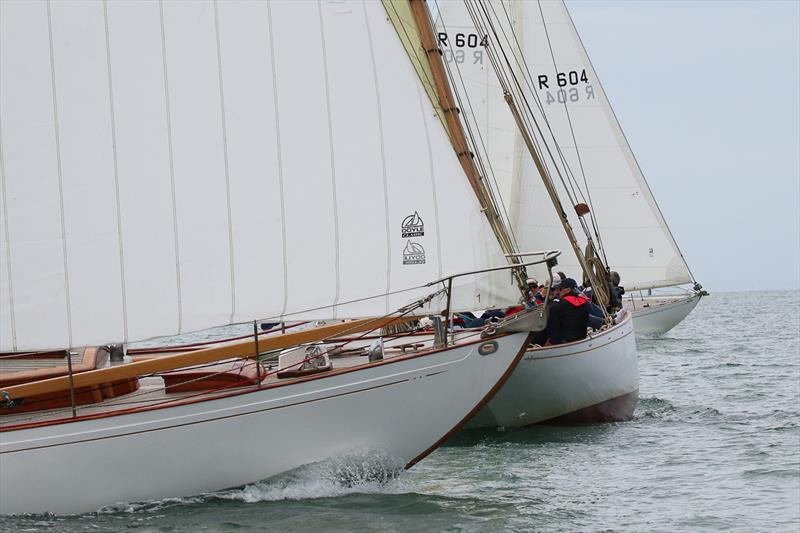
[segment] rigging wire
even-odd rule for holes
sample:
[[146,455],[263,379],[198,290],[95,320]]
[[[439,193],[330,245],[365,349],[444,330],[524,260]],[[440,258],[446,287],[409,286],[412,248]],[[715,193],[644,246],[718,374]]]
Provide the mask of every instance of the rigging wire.
[[[514,115],[538,154],[548,153],[553,167],[577,213],[575,186],[580,192],[580,188],[573,176],[565,178],[551,149],[527,98],[517,75],[499,36],[495,23],[483,2],[469,11],[477,28],[489,29],[496,42],[502,45],[497,47],[503,60],[495,52],[494,47],[487,46],[494,67],[504,89],[504,93],[510,105],[513,101],[513,95],[509,89],[516,90],[518,97],[524,104],[524,112],[520,114],[519,109]],[[604,284],[599,281],[606,278],[608,270],[599,258],[593,258],[591,266],[587,262],[570,231],[571,244],[584,271],[584,279],[593,281],[600,298]],[[548,188],[555,188],[548,164],[538,161],[537,166]],[[587,252],[595,249],[590,230],[584,218],[578,214],[579,223],[589,243]],[[552,198],[556,211],[564,224],[569,225],[567,216],[557,193]],[[541,139],[541,146],[536,141],[536,136],[528,125],[532,122]],[[556,148],[563,159],[563,155],[556,140]],[[526,121],[522,117],[527,114],[530,120]],[[538,98],[536,92],[532,91],[534,99]],[[601,301],[606,302],[608,298],[601,298]],[[541,110],[541,102],[536,101]],[[549,127],[545,115],[545,124]],[[506,76],[500,73],[506,71]],[[542,145],[546,150],[540,150]],[[550,128],[551,137],[554,136]],[[469,5],[469,0],[464,1]]]
[[[499,45],[506,64],[508,64],[511,79],[508,83],[516,89],[520,100],[524,102],[531,116],[534,116],[532,111],[522,84],[519,83],[515,71],[508,58],[502,45],[504,39],[507,46],[512,52],[515,62],[521,70],[524,65],[530,76],[527,65],[524,61],[523,51],[521,47],[515,39],[516,47],[511,42],[506,33],[504,28],[491,3],[489,5],[493,15],[500,27],[500,31],[503,36],[502,41],[497,31],[496,26],[488,12],[485,8],[485,3],[480,3],[483,12],[484,26],[488,26],[494,36],[496,41]],[[532,87],[532,83],[523,73],[523,80],[527,86],[536,104],[536,106],[558,148],[558,144],[549,122],[543,106],[537,92]],[[560,159],[564,164],[568,172],[572,172],[562,153],[559,152]],[[546,139],[546,135],[539,129],[542,139]],[[577,197],[574,187],[571,187],[571,192]],[[550,154],[554,164],[557,165],[551,153]],[[476,12],[479,18],[481,17],[480,12]],[[507,16],[510,25],[512,24]]]
[[[515,54],[515,59],[519,68],[523,74],[523,78],[537,105],[537,108],[541,114],[552,138],[555,144],[561,160],[568,175],[579,192],[582,200],[592,206],[590,213],[590,219],[592,223],[592,228],[598,243],[597,247],[602,256],[607,265],[607,263],[601,237],[596,220],[587,181],[583,171],[583,167],[569,116],[567,115],[569,121],[573,139],[586,186],[587,198],[584,195],[578,184],[573,171],[562,151],[537,92],[534,87],[533,76],[525,58],[519,38],[518,38],[512,21],[505,4],[501,2],[501,6],[503,10],[514,44],[512,44],[502,25],[501,30],[508,44],[514,49],[514,45],[520,50],[519,54]],[[549,34],[545,28],[548,42],[553,60],[554,68],[558,69],[553,55],[552,45],[550,43]],[[495,16],[500,20],[491,2],[489,5]],[[568,113],[566,101],[564,102],[565,110]],[[590,234],[586,234],[591,242]],[[542,20],[544,25],[544,18],[542,14]]]
[[[539,132],[542,142],[546,138],[531,108],[526,95],[514,71],[504,47],[500,46],[499,49],[503,56],[502,62],[497,55],[497,59],[493,63],[497,69],[504,72],[503,77],[506,81],[507,85],[504,89],[510,92],[520,101],[524,103],[530,115],[525,120],[526,124],[530,130],[535,130]],[[489,30],[497,42],[501,42],[495,26],[483,4],[481,4],[482,16],[479,11],[475,10],[476,15],[478,18],[476,24],[484,28],[484,31]],[[556,161],[548,144],[543,143],[545,148],[541,153],[547,152],[560,178],[571,201],[575,203],[574,197],[577,197],[574,188],[570,191],[570,188],[564,180]],[[509,66],[508,74],[505,74],[505,69],[504,64]],[[534,99],[539,98],[534,92]],[[532,136],[534,139],[539,140]]]
[[[497,211],[501,216],[516,252],[519,251],[519,245],[496,176],[487,147],[477,123],[477,116],[475,112],[460,69],[456,61],[455,69],[459,79],[463,94],[459,93],[455,84],[449,63],[445,59],[444,64],[460,109],[464,109],[462,98],[466,101],[469,109],[469,115],[462,114],[472,147],[473,153],[478,154],[475,158],[485,182],[485,176],[492,178],[487,188]],[[438,0],[434,0],[437,11],[440,15],[438,19],[445,33],[449,33],[440,8]],[[476,123],[474,129],[469,120],[470,115]],[[482,151],[483,157],[481,157],[478,145]],[[479,142],[475,142],[476,136]]]
[[[500,47],[500,51],[503,55],[502,61],[493,48],[487,46],[487,52],[501,82],[501,88],[512,95],[516,100],[524,102],[530,113],[520,115],[527,129],[531,131],[535,130],[539,131],[541,138],[544,139],[544,135],[535,118],[525,95],[512,69],[508,74],[502,64],[510,64],[504,48]],[[485,12],[483,18],[477,10],[473,8],[472,13],[476,27],[487,35],[492,34],[499,43],[500,40],[496,30]],[[549,146],[545,142],[543,151],[539,139],[533,134],[531,137],[537,149],[541,153],[547,152],[555,165],[555,161]],[[562,177],[562,182],[571,201],[572,197]],[[550,168],[544,169],[551,180]],[[556,172],[558,168],[556,164]]]
[[[506,238],[511,249],[503,251],[512,254],[518,251],[518,245],[504,204],[499,189],[493,169],[490,168],[492,181],[499,190],[495,191],[492,187],[492,182],[487,180],[488,172],[483,160],[488,160],[488,150],[484,158],[478,147],[475,130],[480,141],[480,146],[486,149],[480,134],[480,130],[477,126],[473,127],[468,117],[463,112],[468,106],[470,115],[475,116],[471,101],[469,101],[464,80],[457,65],[455,67],[462,87],[464,88],[463,95],[457,89],[456,80],[449,63],[444,58],[442,62],[460,114],[462,118],[461,123],[464,127],[467,147],[479,173],[479,180],[483,183],[486,196],[491,208],[489,212],[490,218],[494,220],[493,226],[496,224],[500,226],[500,231]],[[433,22],[430,11],[426,9],[428,20],[433,29]],[[467,98],[467,106],[464,105],[463,98]],[[443,21],[440,16],[443,28],[447,31]],[[443,53],[436,43],[439,54]],[[438,9],[438,0],[434,0]],[[502,199],[498,202],[498,196]]]
[[[492,46],[486,46],[493,65],[497,72],[502,87],[518,100],[522,102],[527,113],[523,113],[524,121],[530,130],[538,132],[539,136],[530,135],[540,153],[547,153],[551,164],[546,165],[546,171],[552,181],[552,175],[547,167],[552,166],[561,182],[568,199],[575,205],[581,200],[587,201],[558,143],[537,92],[533,90],[532,75],[523,55],[507,10],[503,8],[514,38],[514,45],[505,31],[498,15],[490,3],[491,15],[484,2],[472,2],[465,0],[474,24],[484,35],[492,35],[502,55],[502,60]],[[523,86],[516,74],[511,60],[502,45],[504,41],[513,52],[514,61],[522,72],[524,84],[528,87],[538,110],[554,143],[558,156],[557,160],[546,140],[547,138],[538,121]],[[592,232],[583,217],[578,217],[579,222],[588,241],[592,243]],[[592,218],[592,224],[599,241],[596,223]],[[567,175],[566,178],[559,165],[559,159],[565,170]],[[498,34],[498,24],[500,29]]]
[[[591,191],[589,187],[583,162],[580,149],[577,142],[568,105],[565,97],[563,104],[564,109],[569,127],[572,140],[575,147],[576,154],[584,184],[589,205],[591,206],[590,217],[596,238],[597,238],[600,252],[603,256],[603,259],[606,260],[602,244],[602,240],[598,229],[598,225],[591,196]],[[548,29],[545,20],[541,0],[537,0],[545,35],[555,71],[559,71]]]
[[[536,119],[524,89],[518,79],[503,47],[495,25],[484,4],[481,4],[485,19],[500,46],[500,50],[503,54],[504,59],[509,68],[510,75],[513,85],[517,90],[517,99],[523,103],[527,109],[535,128],[539,133],[541,140],[536,142],[538,150],[542,153],[546,151],[570,201],[574,205],[578,203],[578,199],[583,194],[571,178],[570,169],[553,133],[538,95],[531,87],[527,79],[523,78],[529,88],[539,111],[552,137],[560,160],[567,170],[567,178],[565,179],[541,127]],[[509,41],[501,24],[499,24],[501,32],[510,48],[515,51]],[[515,62],[519,63],[517,56],[522,54],[521,49],[519,53],[514,53]],[[541,145],[545,145],[545,150],[541,150]],[[499,19],[493,11],[495,18]],[[535,134],[531,137],[536,139]],[[493,9],[491,3],[489,7]]]

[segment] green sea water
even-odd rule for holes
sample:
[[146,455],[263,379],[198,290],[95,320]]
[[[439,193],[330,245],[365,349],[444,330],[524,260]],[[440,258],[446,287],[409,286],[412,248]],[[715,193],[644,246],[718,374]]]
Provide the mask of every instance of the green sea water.
[[198,497],[128,505],[74,517],[34,516],[0,518],[0,531],[151,531],[155,532],[234,531],[454,531],[477,532],[502,531],[727,531],[800,531],[800,291],[716,294],[704,299],[683,323],[661,338],[637,338],[641,375],[640,402],[632,422],[578,427],[536,427],[519,430],[463,432],[413,469],[385,482],[374,481],[388,476],[379,461],[337,460],[313,465],[246,487]]

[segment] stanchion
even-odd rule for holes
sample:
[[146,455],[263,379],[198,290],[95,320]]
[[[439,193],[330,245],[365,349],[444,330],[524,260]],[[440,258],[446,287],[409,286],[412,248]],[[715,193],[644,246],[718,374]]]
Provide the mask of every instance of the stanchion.
[[71,357],[71,351],[67,349],[67,355],[66,353],[68,370],[69,384],[70,399],[72,414],[73,418],[77,416],[76,413],[75,392],[74,388],[73,371]]
[[256,365],[258,385],[260,388],[261,384],[261,369],[259,360],[260,352],[259,348],[258,329],[258,325],[256,320],[254,320],[253,323],[255,354],[254,360]]

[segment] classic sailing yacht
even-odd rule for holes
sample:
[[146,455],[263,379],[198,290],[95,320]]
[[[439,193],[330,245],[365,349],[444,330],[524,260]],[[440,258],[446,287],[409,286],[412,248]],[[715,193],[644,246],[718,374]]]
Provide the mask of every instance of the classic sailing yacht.
[[[491,398],[523,355],[532,330],[543,327],[544,313],[535,309],[481,331],[400,341],[400,334],[376,352],[350,346],[368,340],[380,343],[381,330],[433,312],[509,306],[519,301],[520,270],[509,276],[508,241],[460,143],[460,124],[446,104],[448,87],[441,64],[410,52],[433,33],[420,0],[376,2],[179,2],[133,1],[0,2],[0,158],[2,206],[0,248],[0,513],[81,513],[114,503],[190,495],[245,484],[312,462],[356,451],[376,451],[407,468],[426,456]],[[258,333],[244,339],[186,345],[149,357],[123,351],[125,343],[258,319],[305,321],[333,318],[333,323]],[[420,82],[419,69],[431,74],[433,83]],[[515,269],[524,268],[523,259],[510,259]]]
[[[617,120],[563,0],[492,0],[475,4],[474,9],[496,18],[497,41],[507,41],[519,76],[529,76],[528,97],[538,104],[546,136],[562,161],[564,181],[557,183],[562,196],[574,195],[593,209],[588,225],[605,262],[618,273],[627,293],[624,304],[632,311],[637,333],[665,333],[688,315],[703,295],[668,227]],[[461,2],[446,1],[441,3],[442,22],[447,26],[447,58],[458,65],[472,103],[501,194],[518,241],[535,249],[542,244],[566,250],[568,242],[554,213],[541,205],[547,197],[529,158],[523,157],[523,144],[511,118],[505,111],[505,103],[481,42],[482,37]],[[580,272],[580,264],[571,253],[560,258],[561,269],[568,273]],[[493,43],[491,34],[487,44]]]
[[[487,172],[501,201],[517,248],[524,251],[552,248],[572,250],[559,258],[559,269],[575,275],[580,273],[604,294],[607,273],[606,234],[595,227],[603,212],[596,215],[583,183],[576,183],[570,169],[577,152],[559,143],[547,103],[534,88],[539,79],[526,59],[537,58],[549,48],[523,24],[524,35],[517,35],[506,3],[468,0],[464,2],[440,2],[438,37],[445,58],[453,72],[454,84],[465,96],[462,106],[483,157],[487,162]],[[638,369],[632,321],[624,310],[615,317],[616,324],[593,333],[585,340],[565,345],[530,348],[504,387],[471,422],[470,426],[522,426],[536,423],[617,421],[631,419],[638,397]],[[562,30],[551,38],[569,44],[572,35],[566,31],[567,16],[562,3],[542,3],[545,20]],[[546,271],[533,269],[533,276],[540,281],[548,280]],[[576,47],[571,46],[571,64],[579,61]],[[596,106],[582,106],[583,113],[596,113]],[[593,157],[603,159],[603,150],[596,148]],[[527,9],[539,6],[534,2],[524,4]],[[599,299],[608,301],[607,293]]]

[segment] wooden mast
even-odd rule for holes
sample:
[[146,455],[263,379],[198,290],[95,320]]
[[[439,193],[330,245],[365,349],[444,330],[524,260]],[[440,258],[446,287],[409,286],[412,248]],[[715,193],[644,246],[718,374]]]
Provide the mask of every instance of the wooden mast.
[[[514,254],[515,249],[480,174],[470,151],[459,115],[460,111],[457,106],[448,78],[441,51],[424,0],[409,0],[409,5],[419,32],[431,71],[436,92],[451,142],[469,182],[472,187],[489,222],[505,254]],[[508,259],[514,263],[519,260],[513,256]],[[526,280],[518,279],[522,289]]]
[[598,280],[594,272],[590,267],[583,252],[580,247],[557,192],[552,182],[547,176],[545,167],[536,149],[529,133],[523,122],[515,102],[510,92],[505,91],[504,97],[511,111],[521,135],[540,175],[546,190],[557,212],[559,219],[583,271],[591,282],[597,302],[604,310],[607,308],[608,302],[607,290],[601,289],[602,280]]

